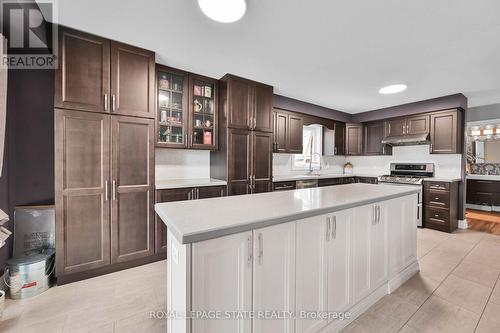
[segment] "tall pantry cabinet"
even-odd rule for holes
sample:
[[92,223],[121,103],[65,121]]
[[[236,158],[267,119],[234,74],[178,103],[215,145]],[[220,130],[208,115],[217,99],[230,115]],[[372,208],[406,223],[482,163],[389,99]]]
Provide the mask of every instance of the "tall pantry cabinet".
[[272,112],[273,104],[273,87],[231,75],[226,75],[220,80],[219,151],[211,151],[211,177],[227,180],[229,195],[236,195],[267,192],[272,191],[272,170],[273,128]]
[[69,282],[156,260],[154,242],[155,237],[153,208],[154,202],[154,98],[155,58],[152,52],[77,31],[60,27],[59,31],[60,55],[55,84],[55,178],[57,278],[60,284]]

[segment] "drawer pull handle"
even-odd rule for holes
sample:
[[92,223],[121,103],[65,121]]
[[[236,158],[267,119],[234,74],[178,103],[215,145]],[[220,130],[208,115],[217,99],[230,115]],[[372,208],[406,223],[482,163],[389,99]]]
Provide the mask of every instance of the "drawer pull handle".
[[435,200],[439,200],[438,196],[437,198],[436,196]]
[[433,215],[436,217],[439,217],[439,215],[437,214]]

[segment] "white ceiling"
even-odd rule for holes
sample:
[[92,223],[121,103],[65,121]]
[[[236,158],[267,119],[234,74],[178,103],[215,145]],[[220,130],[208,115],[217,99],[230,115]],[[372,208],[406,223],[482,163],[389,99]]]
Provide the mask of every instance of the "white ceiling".
[[[496,0],[344,0],[247,0],[249,10],[241,21],[231,24],[213,23],[201,13],[196,0],[137,0],[133,1],[113,0],[58,0],[58,21],[65,25],[156,51],[159,63],[218,78],[228,72],[273,85],[275,93],[347,112],[354,113],[462,92],[468,97],[470,107],[500,102],[500,1]],[[406,83],[409,90],[395,95],[379,95],[378,91],[382,86],[401,82]]]

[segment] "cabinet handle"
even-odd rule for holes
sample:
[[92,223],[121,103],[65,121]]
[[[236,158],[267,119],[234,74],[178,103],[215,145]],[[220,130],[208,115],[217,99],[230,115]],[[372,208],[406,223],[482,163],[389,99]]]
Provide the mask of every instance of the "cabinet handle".
[[405,132],[405,126],[403,123],[402,128],[402,130],[403,134],[407,134]]
[[104,95],[104,110],[107,111],[108,111],[108,95],[106,92]]
[[191,200],[192,190],[188,192],[188,200]]
[[252,264],[252,236],[248,236],[247,241],[247,249],[248,253],[247,260],[250,265]]
[[116,180],[113,180],[112,183],[112,200],[116,200],[117,196],[117,192],[115,191],[117,191]]
[[372,225],[375,225],[376,223],[376,206],[375,204],[372,208]]
[[184,142],[187,146],[188,142],[188,134],[185,134],[185,142]]
[[193,145],[193,136],[194,135],[190,134],[190,142],[189,146],[192,147]]
[[338,154],[337,153],[337,147],[334,147],[334,155]]
[[381,213],[380,212],[380,207],[381,206],[377,205],[377,224],[381,223],[380,222]]
[[112,98],[112,111],[116,111],[116,97],[113,93]]
[[285,185],[284,186],[280,186],[273,188],[276,190],[280,190],[287,189],[291,188],[289,189],[293,188],[293,185],[288,185],[290,186]]
[[337,229],[337,225],[336,221],[337,223],[336,215],[334,215],[333,218],[333,222],[332,235],[332,239],[336,239]]
[[262,264],[263,254],[263,234],[261,233],[259,233],[258,238],[259,246],[259,250],[258,259],[260,264]]
[[106,180],[105,183],[105,201],[108,201],[109,199],[109,194],[108,187],[109,183],[108,185],[108,180]]
[[430,147],[430,151],[433,152],[433,145],[431,142]]
[[328,242],[330,239],[331,221],[331,217],[327,217],[326,221],[327,225],[326,236],[326,241]]
[[196,188],[196,199],[199,199],[199,188]]
[[221,189],[221,193],[220,191],[221,195],[219,196],[223,197],[224,195],[224,189]]

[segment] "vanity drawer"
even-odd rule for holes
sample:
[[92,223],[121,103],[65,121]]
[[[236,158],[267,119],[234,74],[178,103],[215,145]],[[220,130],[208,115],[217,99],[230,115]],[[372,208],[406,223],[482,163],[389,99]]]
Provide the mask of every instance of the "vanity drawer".
[[449,210],[445,209],[432,207],[430,206],[426,206],[425,209],[425,219],[427,223],[430,223],[436,225],[448,226],[450,223],[450,215]]
[[434,190],[430,190],[426,192],[425,193],[425,204],[431,206],[439,207],[448,209],[450,206],[450,192],[444,191]]
[[450,183],[446,182],[437,182],[428,181],[424,182],[424,189],[427,190],[436,190],[449,191],[450,189]]

